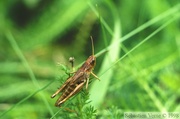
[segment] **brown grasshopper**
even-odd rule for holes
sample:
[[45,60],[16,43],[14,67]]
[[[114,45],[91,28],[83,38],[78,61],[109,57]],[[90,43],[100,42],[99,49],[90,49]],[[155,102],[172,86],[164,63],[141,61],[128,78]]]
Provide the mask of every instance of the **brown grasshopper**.
[[55,106],[60,107],[61,105],[62,104],[67,100],[76,94],[82,89],[85,84],[86,84],[86,89],[87,89],[89,81],[90,74],[92,74],[95,78],[100,79],[92,72],[96,64],[96,58],[94,54],[94,49],[93,40],[91,36],[92,48],[92,55],[90,56],[89,57],[79,69],[75,72],[73,76],[69,77],[63,85],[50,97],[53,98],[58,94],[61,92],[62,92],[61,96],[58,98],[55,104]]

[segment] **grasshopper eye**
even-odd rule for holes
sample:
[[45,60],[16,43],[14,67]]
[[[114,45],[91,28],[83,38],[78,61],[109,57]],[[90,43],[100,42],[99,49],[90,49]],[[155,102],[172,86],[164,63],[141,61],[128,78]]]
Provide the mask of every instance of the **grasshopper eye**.
[[95,59],[93,59],[90,64],[93,65],[95,65]]

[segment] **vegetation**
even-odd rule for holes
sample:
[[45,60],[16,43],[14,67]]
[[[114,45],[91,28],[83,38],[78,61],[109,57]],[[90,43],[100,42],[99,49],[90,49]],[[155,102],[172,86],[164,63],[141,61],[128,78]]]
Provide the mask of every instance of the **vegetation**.
[[[48,118],[59,119],[78,118],[85,119],[96,118],[100,119],[109,118],[116,119],[123,118],[124,112],[180,112],[180,90],[179,86],[180,82],[180,4],[177,0],[145,0],[134,1],[130,0],[117,0],[113,1],[107,0],[65,0],[67,1],[57,0],[50,1],[46,0],[41,1],[29,0],[16,0],[10,1],[1,0],[0,3],[0,88],[0,118],[32,119],[43,119]],[[61,108],[54,107],[55,99],[49,98],[62,84],[66,80],[68,76],[66,72],[71,70],[71,66],[68,61],[69,57],[75,57],[75,66],[76,70],[92,53],[90,35],[94,40],[94,45],[97,58],[96,66],[94,72],[100,79],[100,81],[96,80],[91,76],[88,90],[84,89],[78,94],[71,98],[63,104]]]

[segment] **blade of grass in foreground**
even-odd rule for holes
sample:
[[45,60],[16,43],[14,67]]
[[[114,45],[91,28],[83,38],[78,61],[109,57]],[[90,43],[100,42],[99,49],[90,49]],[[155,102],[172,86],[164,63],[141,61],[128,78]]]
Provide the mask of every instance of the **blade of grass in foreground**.
[[[114,47],[109,50],[106,55],[102,64],[102,65],[101,69],[99,73],[101,75],[98,75],[100,79],[102,79],[99,83],[98,81],[93,83],[91,88],[90,91],[90,100],[92,101],[91,104],[97,108],[103,101],[108,88],[109,83],[111,78],[113,74],[113,70],[112,68],[107,72],[103,74],[102,73],[110,67],[110,65],[118,59],[120,48],[120,44],[114,44]],[[120,36],[120,21],[117,20],[115,23],[114,37],[113,38],[111,44],[112,44],[118,40],[119,40]]]

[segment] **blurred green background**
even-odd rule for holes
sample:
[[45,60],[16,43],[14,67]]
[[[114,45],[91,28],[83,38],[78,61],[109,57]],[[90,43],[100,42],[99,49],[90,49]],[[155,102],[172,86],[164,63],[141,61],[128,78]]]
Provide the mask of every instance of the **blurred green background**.
[[[180,82],[180,4],[178,0],[139,0],[137,1],[127,0],[54,0],[0,0],[0,85],[0,118],[24,119],[67,118],[99,118],[101,119],[110,118],[116,119],[123,118],[123,112],[180,112],[180,90],[179,86]],[[92,53],[90,35],[94,40],[95,53],[97,57],[97,63],[94,72],[102,81],[92,79],[87,91],[83,90],[80,94],[69,100],[60,108],[54,106],[56,99],[49,98],[65,80],[67,76],[59,64],[63,64],[67,68],[72,69],[68,60],[71,56],[75,57],[75,65],[77,69]],[[65,110],[66,107],[75,111],[76,113]]]

